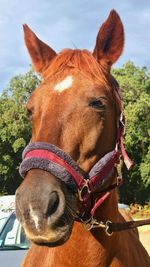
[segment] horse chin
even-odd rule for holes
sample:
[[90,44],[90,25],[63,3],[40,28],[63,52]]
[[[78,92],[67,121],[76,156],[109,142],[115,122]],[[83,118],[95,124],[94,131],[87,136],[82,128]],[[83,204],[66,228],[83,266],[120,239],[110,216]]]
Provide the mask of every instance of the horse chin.
[[32,242],[35,244],[39,246],[54,247],[60,246],[64,244],[69,239],[70,235],[70,232],[68,235],[68,232],[65,236],[60,239],[56,241],[52,241],[48,242],[48,241],[45,242],[41,241],[41,243],[39,239],[39,241]]
[[40,233],[40,232],[35,234],[35,233],[30,232],[27,228],[24,229],[27,237],[31,242],[37,245],[41,246],[54,247],[62,245],[68,240],[71,234],[72,230],[72,225],[68,225],[61,227],[57,228],[54,230],[49,230],[44,233]]

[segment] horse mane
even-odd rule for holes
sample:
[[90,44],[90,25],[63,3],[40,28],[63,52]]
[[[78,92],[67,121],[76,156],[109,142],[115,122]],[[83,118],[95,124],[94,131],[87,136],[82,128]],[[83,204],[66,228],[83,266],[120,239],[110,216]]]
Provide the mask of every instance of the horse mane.
[[44,77],[48,78],[55,77],[59,75],[63,72],[66,71],[66,73],[68,73],[68,69],[72,69],[74,68],[79,69],[80,73],[81,73],[87,77],[88,75],[88,77],[104,84],[105,85],[107,90],[112,93],[113,97],[115,100],[116,105],[118,108],[116,109],[122,110],[121,100],[119,96],[118,91],[119,86],[117,82],[113,76],[109,74],[108,76],[108,69],[103,65],[97,62],[97,60],[93,57],[92,53],[85,49],[84,50],[76,49],[64,49],[53,59],[50,65],[46,70],[43,75]]

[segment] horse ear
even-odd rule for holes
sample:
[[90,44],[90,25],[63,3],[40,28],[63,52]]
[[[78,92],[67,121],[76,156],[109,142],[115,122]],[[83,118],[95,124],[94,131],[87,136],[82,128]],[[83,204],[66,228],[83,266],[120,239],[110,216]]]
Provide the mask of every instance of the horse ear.
[[115,10],[112,10],[109,15],[107,19],[102,25],[99,31],[97,36],[96,43],[93,53],[94,57],[98,60],[97,61],[108,66],[109,67],[119,58],[123,50],[124,42],[124,32],[123,25],[119,16]]
[[42,75],[42,73],[46,70],[49,65],[51,60],[56,56],[56,52],[46,44],[39,39],[38,38],[26,24],[24,24],[23,27],[24,31],[24,35],[25,43],[29,53],[32,60],[33,65],[35,70]]

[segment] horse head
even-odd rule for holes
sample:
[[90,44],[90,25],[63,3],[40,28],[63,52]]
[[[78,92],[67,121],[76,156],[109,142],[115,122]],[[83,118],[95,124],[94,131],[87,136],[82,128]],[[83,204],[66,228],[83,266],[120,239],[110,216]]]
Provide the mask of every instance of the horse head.
[[[28,101],[27,106],[27,110],[31,118],[32,124],[32,142],[35,143],[41,142],[51,144],[63,151],[73,159],[79,167],[83,176],[90,171],[97,161],[103,157],[108,152],[113,150],[116,144],[118,119],[120,115],[120,102],[117,90],[116,91],[117,83],[110,72],[112,64],[117,61],[122,52],[124,43],[124,33],[122,23],[117,13],[113,9],[107,19],[102,25],[98,33],[95,47],[92,53],[86,50],[73,49],[66,49],[57,54],[55,51],[43,42],[35,35],[27,25],[24,25],[25,42],[35,69],[42,77],[42,81],[39,87],[33,92]],[[73,191],[68,185],[52,173],[42,169],[37,168],[33,168],[26,173],[25,178],[19,187],[16,192],[16,210],[17,216],[23,226],[27,236],[30,240],[37,244],[52,246],[63,244],[70,237],[75,218],[75,214],[82,209],[81,204],[77,192]],[[97,193],[92,196],[97,199]]]

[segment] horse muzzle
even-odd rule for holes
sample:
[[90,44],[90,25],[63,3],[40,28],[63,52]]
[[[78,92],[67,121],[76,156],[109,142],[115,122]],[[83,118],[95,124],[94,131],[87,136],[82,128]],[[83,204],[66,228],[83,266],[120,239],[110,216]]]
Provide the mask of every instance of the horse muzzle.
[[[42,170],[35,169],[28,172],[25,179],[16,192],[16,214],[24,229],[28,239],[37,244],[53,245],[61,244],[69,238],[72,227],[73,221],[73,217],[67,208],[68,204],[66,203],[71,201],[74,207],[75,200],[71,191],[70,198],[69,197],[69,192],[64,192],[67,190],[65,185],[54,176]],[[68,196],[68,200],[66,199],[66,195]]]

